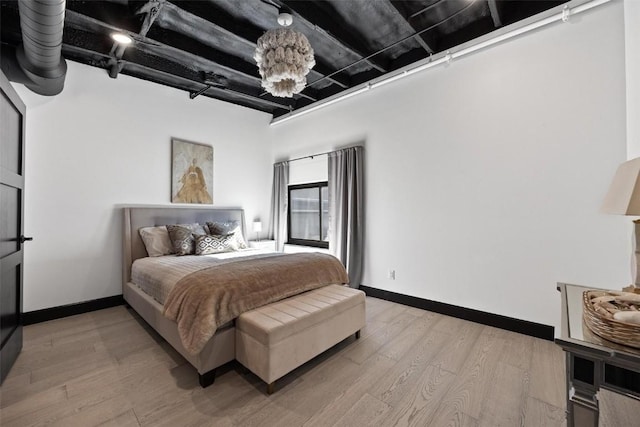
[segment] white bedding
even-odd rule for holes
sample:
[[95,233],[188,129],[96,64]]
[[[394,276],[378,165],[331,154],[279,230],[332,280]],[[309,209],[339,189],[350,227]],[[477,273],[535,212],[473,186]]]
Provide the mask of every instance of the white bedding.
[[134,261],[132,267],[131,281],[161,304],[164,303],[170,291],[178,281],[187,275],[202,269],[235,261],[249,257],[270,255],[277,256],[282,254],[260,249],[247,249],[240,251],[209,255],[195,255],[179,256],[173,255],[141,258]]

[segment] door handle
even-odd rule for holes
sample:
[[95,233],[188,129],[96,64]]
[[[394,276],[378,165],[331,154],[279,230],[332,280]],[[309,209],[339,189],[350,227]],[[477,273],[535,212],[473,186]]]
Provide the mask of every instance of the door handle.
[[21,244],[27,241],[32,241],[33,239],[33,237],[26,237],[23,235],[18,238],[20,239],[18,239]]

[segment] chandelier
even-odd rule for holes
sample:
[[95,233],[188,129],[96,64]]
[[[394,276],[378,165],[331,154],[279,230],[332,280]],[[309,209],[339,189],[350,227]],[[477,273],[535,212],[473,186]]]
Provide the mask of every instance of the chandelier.
[[278,22],[283,28],[271,29],[258,39],[257,46],[254,56],[262,79],[261,85],[269,93],[278,97],[293,97],[293,95],[302,91],[306,85],[306,76],[315,64],[314,53],[305,35],[292,29],[287,28],[292,22],[291,14],[282,12],[278,17]]

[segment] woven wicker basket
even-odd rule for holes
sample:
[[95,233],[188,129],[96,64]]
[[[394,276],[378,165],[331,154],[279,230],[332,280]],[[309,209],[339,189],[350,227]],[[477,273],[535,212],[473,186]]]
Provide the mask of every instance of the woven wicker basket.
[[620,321],[608,318],[602,315],[595,310],[591,299],[597,297],[605,295],[599,291],[585,291],[583,294],[583,314],[584,322],[592,332],[607,340],[624,345],[636,348],[640,348],[640,325]]

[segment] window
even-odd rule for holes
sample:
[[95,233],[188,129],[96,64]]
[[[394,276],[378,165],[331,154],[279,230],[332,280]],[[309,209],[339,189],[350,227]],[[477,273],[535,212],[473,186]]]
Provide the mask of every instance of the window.
[[329,209],[328,192],[328,184],[326,181],[314,183],[297,185],[292,185],[288,187],[288,217],[287,221],[288,225],[288,244],[311,246],[325,248],[329,248],[328,233],[328,213]]

